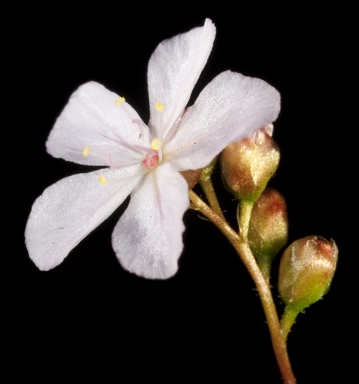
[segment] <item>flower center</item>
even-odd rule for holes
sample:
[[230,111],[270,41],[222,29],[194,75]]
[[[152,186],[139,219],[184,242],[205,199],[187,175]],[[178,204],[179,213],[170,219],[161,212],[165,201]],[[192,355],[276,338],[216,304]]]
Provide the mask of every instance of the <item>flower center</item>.
[[160,162],[162,157],[161,154],[161,147],[162,143],[161,142],[158,138],[154,138],[151,142],[151,153],[147,154],[146,156],[142,161],[143,167],[151,169],[157,167]]

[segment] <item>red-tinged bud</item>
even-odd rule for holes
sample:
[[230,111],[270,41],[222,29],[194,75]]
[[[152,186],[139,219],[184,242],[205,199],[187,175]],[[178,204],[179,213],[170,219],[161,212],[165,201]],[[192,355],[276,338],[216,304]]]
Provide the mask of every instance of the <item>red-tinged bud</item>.
[[284,247],[288,240],[288,221],[286,203],[284,197],[276,190],[272,188],[266,188],[253,206],[249,225],[248,238],[251,249],[256,258],[262,272],[269,281],[269,277],[271,264],[277,253]]
[[181,171],[180,173],[185,179],[187,181],[188,187],[189,190],[193,188],[196,185],[200,178],[201,177],[202,169],[197,169],[199,170],[191,170]]
[[223,150],[220,156],[220,161],[222,173],[222,177],[224,184],[236,198],[245,200],[254,201],[258,198],[277,169],[279,163],[280,155],[279,148],[271,136],[273,125],[257,130],[252,136],[230,144]]
[[285,304],[290,307],[298,313],[307,307],[321,299],[327,292],[329,288],[336,269],[338,254],[338,249],[334,240],[328,241],[322,237],[316,236],[310,236],[294,241],[285,251],[280,262],[278,287],[280,295]]

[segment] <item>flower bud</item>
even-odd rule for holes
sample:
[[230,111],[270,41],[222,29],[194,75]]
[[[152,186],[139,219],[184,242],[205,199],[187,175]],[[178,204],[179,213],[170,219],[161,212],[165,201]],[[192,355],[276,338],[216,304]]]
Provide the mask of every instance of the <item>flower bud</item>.
[[269,278],[270,268],[273,259],[280,249],[284,247],[288,240],[288,219],[285,199],[278,191],[272,188],[266,188],[253,206],[249,225],[248,238],[251,249],[263,273]]
[[252,136],[230,144],[223,150],[220,156],[220,161],[223,181],[226,187],[239,199],[249,200],[254,201],[258,198],[277,169],[279,162],[280,155],[279,148],[271,136],[271,134],[274,126],[270,125],[256,131]]
[[338,255],[338,249],[334,240],[328,241],[320,236],[309,236],[295,241],[285,250],[280,262],[278,286],[280,295],[285,304],[292,307],[298,312],[321,299],[327,292],[330,286],[336,268]]

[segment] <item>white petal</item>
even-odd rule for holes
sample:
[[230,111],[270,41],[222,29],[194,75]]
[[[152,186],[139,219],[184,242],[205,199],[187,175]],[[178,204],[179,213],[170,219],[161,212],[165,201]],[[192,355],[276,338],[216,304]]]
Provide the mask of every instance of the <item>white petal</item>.
[[108,217],[125,199],[142,179],[143,173],[140,167],[134,166],[117,170],[109,169],[98,170],[93,172],[71,176],[63,179],[46,189],[43,193],[34,203],[26,226],[25,237],[26,244],[30,257],[39,269],[48,270],[60,264],[72,249],[90,232]]
[[183,215],[189,204],[187,184],[183,177],[167,163],[149,173],[131,196],[129,205],[116,226],[112,238],[113,247],[123,267],[133,273],[148,278],[167,279],[177,272],[177,261],[183,248],[182,234],[184,230]]
[[[150,121],[149,126],[154,129],[156,136],[162,140],[174,123],[182,113],[187,104],[194,86],[195,85],[212,49],[214,38],[216,33],[214,24],[206,18],[204,26],[195,28],[186,33],[180,34],[159,44],[150,59],[148,69],[148,81],[150,112]],[[163,112],[158,112],[154,107],[159,101],[164,107]]]
[[277,90],[264,81],[256,78],[247,77],[235,72],[227,71],[220,74],[205,87],[194,104],[186,113],[174,137],[164,148],[165,159],[173,164],[177,170],[197,169],[205,166],[230,143],[251,135],[254,131],[271,123],[277,118],[280,110],[280,95]]
[[69,101],[55,123],[46,144],[48,152],[55,157],[60,157],[81,164],[102,166],[109,165],[109,156],[115,162],[129,165],[139,161],[139,153],[128,148],[131,146],[148,144],[149,131],[133,108],[126,102],[121,100],[117,94],[110,91],[100,84],[95,82],[89,82],[79,87],[71,96]]

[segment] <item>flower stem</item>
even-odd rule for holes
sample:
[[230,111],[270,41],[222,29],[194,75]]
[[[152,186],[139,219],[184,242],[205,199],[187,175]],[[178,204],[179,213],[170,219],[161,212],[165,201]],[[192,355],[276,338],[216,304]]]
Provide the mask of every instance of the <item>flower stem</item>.
[[272,260],[269,256],[263,255],[262,254],[262,258],[259,260],[257,260],[258,265],[260,270],[261,270],[262,274],[268,285],[269,287],[270,285],[270,276]]
[[211,208],[224,220],[224,217],[217,198],[212,182],[211,178],[209,177],[205,177],[207,178],[202,178],[199,182],[200,185],[204,192],[209,203]]
[[250,217],[251,219],[251,214],[253,206],[253,203],[249,201],[244,200],[240,202],[239,211],[239,215],[237,219],[238,220],[239,228],[239,235],[241,239],[246,240],[247,240],[248,236]]
[[217,158],[214,158],[208,166],[204,168],[199,179],[199,183],[205,194],[211,208],[224,220],[225,220],[221,209],[217,197],[215,190],[213,186],[212,179],[211,177],[214,170],[217,162]]
[[287,339],[289,333],[294,323],[299,312],[296,308],[288,304],[285,308],[284,312],[281,319],[281,325],[282,333],[284,338]]
[[274,353],[285,384],[293,384],[297,382],[293,373],[288,355],[285,338],[283,337],[278,317],[269,286],[263,277],[249,246],[247,239],[248,228],[250,216],[251,208],[250,204],[244,204],[241,208],[243,211],[243,218],[240,223],[240,236],[233,230],[223,217],[218,214],[212,209],[190,189],[189,196],[194,209],[198,210],[217,226],[230,242],[234,248],[249,272],[258,290],[259,296],[264,310],[268,325],[272,342]]

